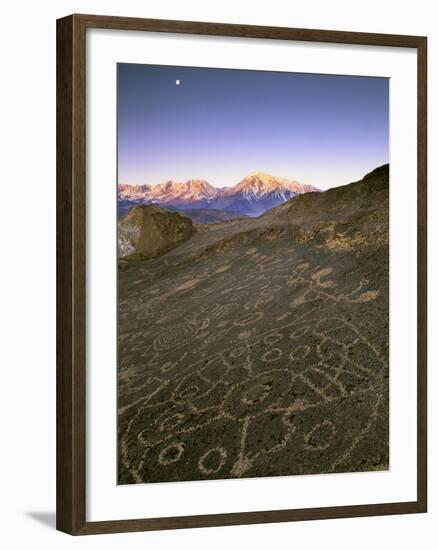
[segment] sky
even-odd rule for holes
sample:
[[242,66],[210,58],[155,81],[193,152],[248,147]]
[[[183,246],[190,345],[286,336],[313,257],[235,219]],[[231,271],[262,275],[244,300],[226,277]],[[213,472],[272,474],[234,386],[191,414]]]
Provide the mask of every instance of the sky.
[[154,184],[169,180],[204,179],[216,187],[233,186],[252,172],[263,172],[313,185],[321,189],[343,185],[359,179],[376,167],[389,162],[389,79],[384,78],[277,72],[129,64],[117,65],[118,182],[132,184]]

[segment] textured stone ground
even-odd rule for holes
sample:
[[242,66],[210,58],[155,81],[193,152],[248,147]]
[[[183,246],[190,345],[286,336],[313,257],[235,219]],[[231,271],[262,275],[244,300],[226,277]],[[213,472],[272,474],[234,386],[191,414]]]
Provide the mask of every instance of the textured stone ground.
[[388,431],[388,167],[376,171],[360,182],[329,193],[305,195],[256,219],[232,221],[200,229],[193,237],[168,254],[148,261],[124,263],[119,267],[118,430],[119,452],[119,483],[153,482],[320,473],[387,469],[389,461]]

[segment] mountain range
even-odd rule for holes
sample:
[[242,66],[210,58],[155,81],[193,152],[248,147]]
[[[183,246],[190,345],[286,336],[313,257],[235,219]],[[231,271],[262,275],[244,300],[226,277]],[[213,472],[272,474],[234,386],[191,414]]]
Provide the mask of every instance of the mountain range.
[[[178,182],[170,180],[156,185],[138,185],[118,184],[118,204],[119,216],[124,216],[132,206],[143,204],[157,204],[164,207],[172,207],[183,211],[208,210],[221,211],[220,218],[224,220],[224,212],[228,212],[229,218],[240,216],[258,216],[270,209],[301,194],[321,191],[314,186],[260,172],[249,175],[232,187],[222,188],[216,188],[203,179],[192,179],[185,182]],[[215,221],[216,216],[212,212],[209,217],[209,221]]]

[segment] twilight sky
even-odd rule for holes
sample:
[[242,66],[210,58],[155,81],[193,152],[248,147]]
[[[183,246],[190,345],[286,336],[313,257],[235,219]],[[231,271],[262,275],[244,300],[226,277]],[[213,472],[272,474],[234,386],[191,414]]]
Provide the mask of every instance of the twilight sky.
[[202,178],[217,187],[234,185],[250,173],[260,171],[310,184],[325,189],[360,179],[364,174],[389,161],[389,80],[384,78],[320,75],[310,74],[125,64],[118,64],[118,182],[131,184],[158,183],[169,179],[185,181],[191,178]]

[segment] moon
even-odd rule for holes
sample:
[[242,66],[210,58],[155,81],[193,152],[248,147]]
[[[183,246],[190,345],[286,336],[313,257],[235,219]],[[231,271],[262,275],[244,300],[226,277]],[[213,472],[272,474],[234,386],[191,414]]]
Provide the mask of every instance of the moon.
[[178,87],[181,83],[181,82],[178,78],[175,82]]

